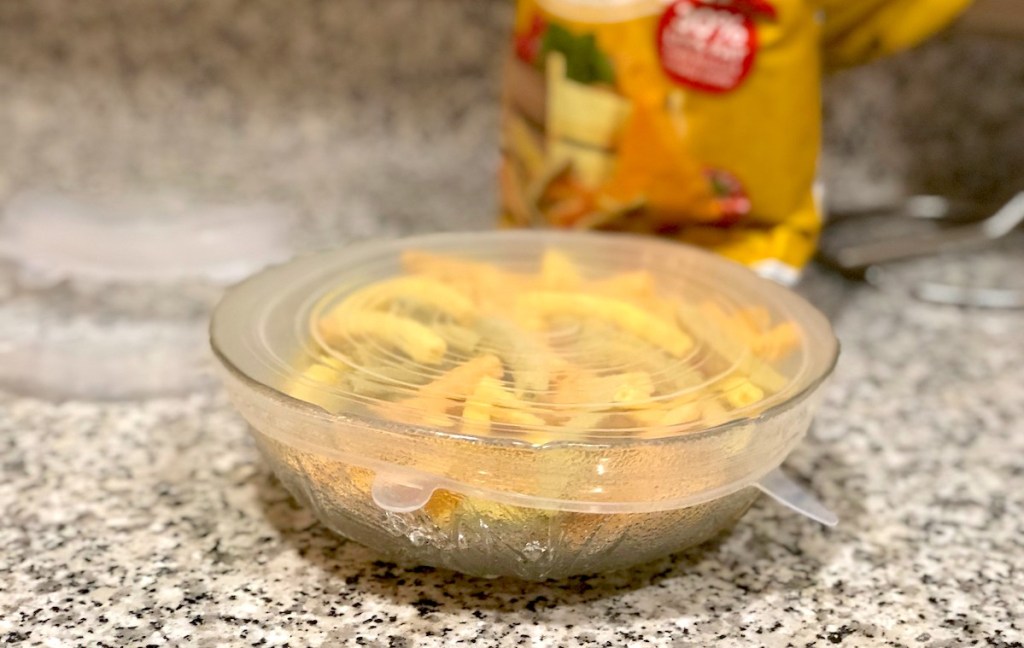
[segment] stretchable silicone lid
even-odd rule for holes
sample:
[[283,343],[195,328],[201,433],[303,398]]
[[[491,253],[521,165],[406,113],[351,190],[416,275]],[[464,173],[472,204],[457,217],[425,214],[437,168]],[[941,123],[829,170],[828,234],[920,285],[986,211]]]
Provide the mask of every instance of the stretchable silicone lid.
[[[833,367],[838,348],[826,319],[800,297],[734,263],[693,248],[640,237],[536,231],[439,235],[372,244],[309,257],[267,271],[233,289],[217,309],[211,329],[214,348],[227,366],[246,380],[312,405],[318,419],[343,421],[334,436],[300,426],[283,432],[286,441],[345,455],[405,475],[374,490],[397,511],[394,493],[429,492],[441,478],[479,485],[497,474],[487,461],[465,464],[432,443],[567,451],[565,461],[604,485],[564,489],[564,479],[557,479],[562,502],[584,497],[589,504],[644,499],[635,489],[643,470],[678,472],[657,489],[668,499],[693,502],[750,485],[776,468],[805,432],[811,406],[807,401]],[[537,480],[519,484],[515,475],[503,475],[493,487],[522,496],[545,496]],[[418,436],[432,438],[420,448],[402,443]],[[660,454],[656,464],[645,467],[642,461]],[[472,471],[473,479],[452,475]]]

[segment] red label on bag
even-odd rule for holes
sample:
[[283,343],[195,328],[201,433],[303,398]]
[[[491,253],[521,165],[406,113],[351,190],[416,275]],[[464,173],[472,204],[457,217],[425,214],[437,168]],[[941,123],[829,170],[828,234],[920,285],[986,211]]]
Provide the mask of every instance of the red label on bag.
[[[751,71],[757,50],[756,33],[752,13],[762,13],[773,17],[774,9],[763,0],[732,2],[725,0],[678,0],[667,8],[659,21],[657,42],[661,64],[665,73],[677,83],[700,90],[718,93],[730,91],[738,87]],[[758,7],[766,4],[772,13]]]

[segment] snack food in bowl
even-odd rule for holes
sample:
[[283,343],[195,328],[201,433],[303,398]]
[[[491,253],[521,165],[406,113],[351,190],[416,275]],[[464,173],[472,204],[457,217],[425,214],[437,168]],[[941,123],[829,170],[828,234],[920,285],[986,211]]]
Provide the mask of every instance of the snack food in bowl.
[[368,244],[302,258],[266,271],[231,289],[214,313],[210,336],[233,401],[250,424],[258,446],[284,485],[334,531],[398,559],[483,575],[543,579],[628,567],[699,544],[736,522],[762,491],[828,524],[831,516],[777,470],[805,433],[839,348],[826,319],[800,297],[735,263],[694,248],[631,236],[540,231],[436,235]]

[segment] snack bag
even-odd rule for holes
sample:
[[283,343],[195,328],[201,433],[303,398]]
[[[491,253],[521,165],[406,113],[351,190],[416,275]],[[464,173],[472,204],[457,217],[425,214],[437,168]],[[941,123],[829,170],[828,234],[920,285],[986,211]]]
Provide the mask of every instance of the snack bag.
[[[714,249],[784,283],[793,283],[813,253],[822,222],[814,188],[821,134],[820,87],[823,64],[823,11],[833,8],[849,28],[832,30],[835,65],[888,52],[893,47],[859,35],[859,26],[879,27],[878,12],[897,4],[916,4],[911,13],[922,14],[922,1],[864,0],[867,10],[853,11],[836,0],[527,0],[518,0],[513,51],[505,73],[502,125],[502,223],[511,226],[547,226],[657,234]],[[942,0],[940,4],[966,4],[965,0]],[[902,27],[899,34],[917,33]]]

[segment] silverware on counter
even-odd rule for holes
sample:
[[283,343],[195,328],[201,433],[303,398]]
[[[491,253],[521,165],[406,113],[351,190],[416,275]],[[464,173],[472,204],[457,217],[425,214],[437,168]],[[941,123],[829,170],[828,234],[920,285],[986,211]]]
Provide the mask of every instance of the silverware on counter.
[[1024,238],[1018,228],[1024,220],[1024,192],[1020,192],[1001,207],[957,201],[938,196],[914,196],[895,208],[872,210],[837,215],[825,229],[818,256],[820,261],[848,276],[863,279],[881,288],[898,288],[920,300],[939,303],[996,308],[1024,308]]

